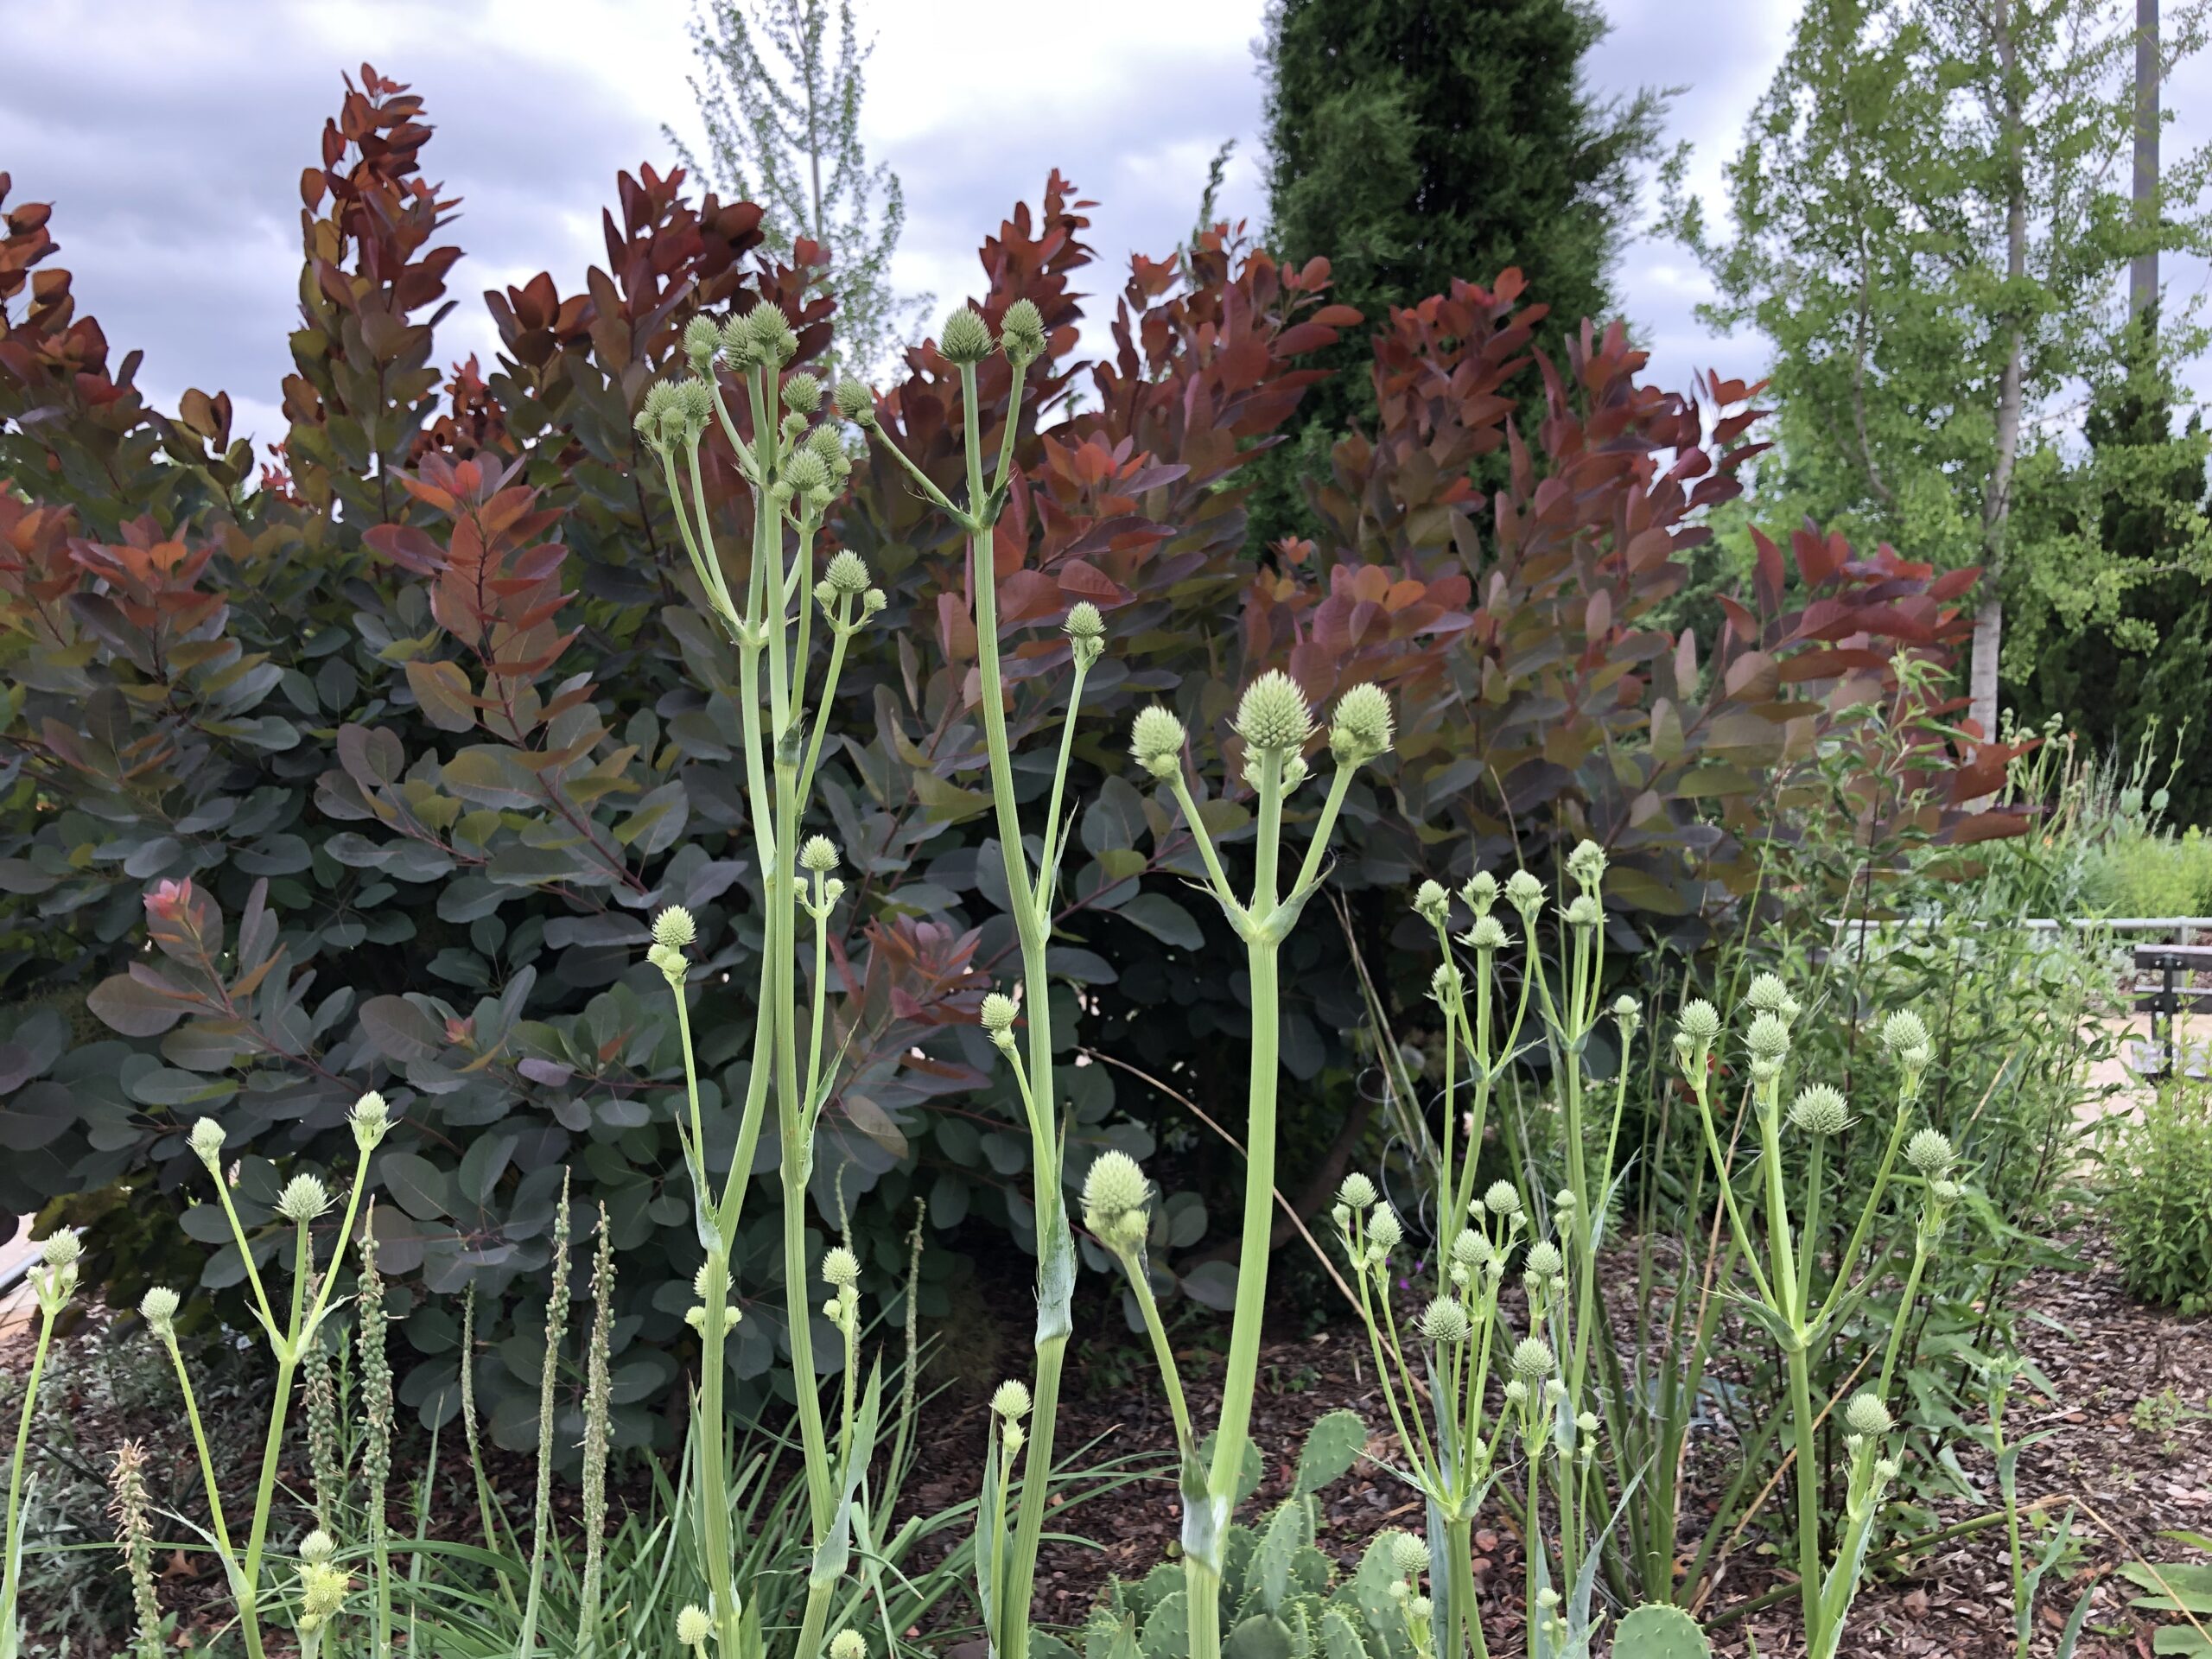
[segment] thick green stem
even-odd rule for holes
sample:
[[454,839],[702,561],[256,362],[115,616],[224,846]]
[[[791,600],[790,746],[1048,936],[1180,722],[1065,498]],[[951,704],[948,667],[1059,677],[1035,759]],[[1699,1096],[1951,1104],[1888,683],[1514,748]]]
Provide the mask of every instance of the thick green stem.
[[1447,1560],[1446,1566],[1451,1607],[1451,1624],[1445,1651],[1447,1659],[1460,1659],[1461,1655],[1471,1653],[1475,1659],[1487,1659],[1487,1649],[1480,1619],[1478,1599],[1471,1566],[1473,1517],[1471,1514],[1447,1520],[1446,1526]]
[[1825,1624],[1825,1611],[1821,1592],[1819,1484],[1809,1375],[1809,1355],[1802,1344],[1792,1347],[1787,1356],[1796,1458],[1794,1478],[1796,1492],[1797,1526],[1796,1553],[1808,1652],[1821,1652]]
[[50,1342],[56,1311],[50,1306],[41,1309],[40,1328],[22,1399],[10,1482],[5,1535],[4,1581],[0,1583],[0,1643],[13,1651],[16,1626],[16,1609],[19,1590],[17,1567],[21,1546],[21,1503],[29,1433],[41,1375]]
[[830,1599],[835,1587],[832,1582],[810,1582],[798,1644],[794,1650],[794,1659],[820,1659]]

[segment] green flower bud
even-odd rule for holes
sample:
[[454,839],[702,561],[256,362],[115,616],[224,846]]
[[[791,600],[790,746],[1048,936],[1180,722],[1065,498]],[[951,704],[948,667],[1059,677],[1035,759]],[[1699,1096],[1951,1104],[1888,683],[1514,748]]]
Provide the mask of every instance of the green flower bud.
[[669,945],[656,944],[648,948],[646,956],[649,964],[658,969],[671,985],[680,985],[688,976],[689,963],[682,951]]
[[1429,995],[1442,1007],[1449,1008],[1456,1003],[1461,993],[1460,975],[1455,964],[1448,960],[1438,964],[1432,973]]
[[1487,914],[1498,896],[1498,885],[1494,876],[1485,871],[1478,871],[1460,889],[1460,897],[1479,915]]
[[1770,973],[1761,973],[1755,977],[1746,995],[1746,1005],[1757,1012],[1778,1013],[1789,999],[1788,988],[1780,977]]
[[1421,1335],[1433,1343],[1449,1344],[1465,1341],[1471,1333],[1471,1325],[1466,1311],[1460,1302],[1452,1297],[1440,1297],[1432,1300],[1421,1316]]
[[721,328],[722,355],[730,366],[742,372],[758,365],[763,359],[757,335],[748,319],[748,315],[734,315],[724,321]]
[[1380,687],[1370,683],[1354,686],[1339,697],[1331,730],[1332,753],[1339,765],[1363,765],[1390,749],[1394,740],[1394,720],[1389,701]]
[[1482,1200],[1489,1211],[1503,1218],[1521,1214],[1522,1207],[1522,1201],[1516,1189],[1510,1183],[1502,1179],[1493,1183],[1486,1189]]
[[823,395],[823,388],[818,379],[810,373],[801,372],[789,375],[781,387],[781,399],[786,410],[801,414],[812,414],[819,408]]
[[1546,1280],[1554,1277],[1563,1272],[1565,1264],[1562,1254],[1551,1240],[1539,1240],[1529,1248],[1525,1260],[1525,1271],[1531,1275]]
[[1924,1054],[1931,1046],[1929,1034],[1924,1023],[1918,1015],[1909,1010],[1899,1010],[1889,1014],[1880,1028],[1880,1039],[1886,1049],[1901,1055],[1917,1051]]
[[1530,1336],[1521,1340],[1513,1350],[1510,1361],[1510,1369],[1516,1377],[1533,1382],[1548,1376],[1554,1365],[1554,1357],[1548,1344],[1540,1338]]
[[157,1285],[149,1289],[143,1296],[138,1309],[140,1315],[156,1335],[165,1338],[172,1333],[175,1317],[181,1306],[181,1298],[175,1289]]
[[1442,926],[1449,916],[1450,895],[1441,884],[1433,880],[1425,880],[1416,891],[1412,906],[1418,914],[1435,926]]
[[1509,937],[1501,920],[1493,914],[1478,916],[1465,937],[1466,943],[1478,952],[1492,952],[1505,948],[1509,942]]
[[380,1093],[371,1090],[359,1096],[349,1113],[349,1123],[359,1149],[365,1152],[373,1149],[380,1141],[389,1128],[389,1114],[387,1103]]
[[331,1200],[323,1183],[312,1174],[302,1173],[293,1177],[280,1192],[276,1206],[277,1212],[286,1219],[300,1225],[309,1224],[327,1210]]
[[1370,1208],[1377,1201],[1379,1195],[1371,1179],[1361,1172],[1354,1171],[1346,1175],[1340,1185],[1338,1195],[1339,1201],[1357,1210],[1363,1211]]
[[1814,1084],[1801,1090],[1789,1109],[1788,1120],[1791,1126],[1803,1133],[1822,1136],[1840,1135],[1847,1128],[1850,1121],[1846,1099],[1839,1090],[1826,1084]]
[[222,1128],[212,1119],[204,1117],[197,1122],[190,1133],[189,1143],[194,1152],[212,1171],[215,1168],[226,1139]]
[[1007,1379],[998,1385],[990,1401],[990,1409],[1005,1421],[1012,1422],[1026,1417],[1032,1409],[1032,1397],[1028,1387],[1020,1380]]
[[840,551],[831,557],[824,571],[824,578],[837,593],[851,595],[862,594],[869,586],[869,575],[866,563],[859,555],[848,550]]
[[779,366],[789,363],[798,353],[798,337],[779,305],[761,301],[746,315],[746,324],[755,342],[760,363]]
[[865,428],[873,428],[877,422],[874,394],[866,384],[855,378],[846,377],[839,380],[832,393],[836,407],[842,418]]
[[885,609],[887,604],[887,598],[880,588],[872,587],[862,594],[862,613],[864,618],[873,617]]
[[1391,1539],[1391,1562],[1397,1574],[1408,1580],[1420,1578],[1430,1569],[1432,1553],[1424,1538],[1412,1534],[1399,1533]]
[[1554,1207],[1562,1212],[1573,1212],[1578,1203],[1575,1194],[1569,1189],[1562,1188],[1554,1194],[1553,1199]]
[[1518,1408],[1525,1404],[1529,1398],[1529,1386],[1516,1376],[1506,1382],[1503,1391],[1504,1399],[1509,1407]]
[[720,353],[721,341],[720,327],[713,319],[702,313],[693,316],[686,325],[682,336],[683,353],[696,372],[702,375],[709,372],[714,358]]
[[1940,1202],[1948,1203],[1954,1201],[1962,1194],[1964,1189],[1958,1182],[1947,1179],[1935,1179],[1929,1183],[1929,1189],[1932,1196]]
[[1516,870],[1505,884],[1504,893],[1507,899],[1522,915],[1525,919],[1531,919],[1542,906],[1545,896],[1541,881],[1525,870]]
[[1746,1047],[1755,1059],[1775,1063],[1786,1056],[1791,1045],[1789,1027],[1777,1014],[1762,1012],[1752,1020],[1745,1037]]
[[939,349],[947,359],[957,365],[968,365],[978,363],[992,353],[993,344],[990,331],[983,318],[970,307],[963,306],[949,315],[941,331]]
[[688,442],[706,429],[715,417],[713,393],[706,383],[695,378],[673,383],[671,414],[664,418],[664,430],[672,425],[678,429],[670,434],[673,441]]
[[1593,1412],[1585,1411],[1575,1419],[1576,1427],[1579,1433],[1586,1436],[1596,1434],[1599,1427],[1599,1419]]
[[1484,1236],[1471,1229],[1463,1228],[1453,1240],[1451,1248],[1451,1255],[1455,1263],[1469,1267],[1479,1265],[1488,1254],[1489,1245]]
[[1150,1186],[1138,1163],[1125,1152],[1109,1148],[1095,1158],[1086,1174],[1081,1199],[1087,1217],[1094,1216],[1109,1224],[1128,1212],[1144,1209],[1149,1204]]
[[713,1629],[712,1621],[706,1611],[695,1605],[688,1605],[677,1613],[676,1626],[677,1635],[681,1645],[702,1650],[711,1637]]
[[1032,302],[1023,297],[1008,305],[1001,319],[1001,346],[1008,359],[1019,365],[1025,365],[1043,355],[1047,340],[1040,312]]
[[1392,1208],[1385,1204],[1377,1205],[1371,1213],[1368,1225],[1368,1233],[1370,1243],[1378,1245],[1385,1255],[1397,1248],[1403,1239],[1402,1224]]
[[858,1631],[849,1629],[838,1633],[829,1645],[829,1659],[867,1659],[868,1649],[865,1639]]
[[809,838],[802,846],[798,857],[799,867],[809,872],[825,874],[836,868],[839,860],[836,848],[825,836],[817,835]]
[[1132,724],[1131,754],[1157,779],[1166,779],[1179,767],[1186,733],[1181,722],[1166,708],[1154,704],[1140,711]]
[[1708,1046],[1717,1039],[1721,1030],[1721,1020],[1712,1003],[1701,998],[1691,1001],[1683,1009],[1680,1016],[1680,1028],[1693,1042],[1701,1046]]
[[1586,890],[1595,890],[1601,881],[1608,862],[1603,849],[1593,842],[1586,839],[1580,842],[1567,857],[1567,865],[1568,874]]
[[1908,1164],[1924,1177],[1931,1179],[1948,1174],[1955,1158],[1955,1152],[1948,1137],[1931,1128],[1916,1131],[1908,1141],[1904,1153]]
[[40,1258],[41,1264],[50,1269],[73,1268],[83,1255],[81,1239],[75,1231],[66,1228],[49,1236],[41,1242]]
[[340,1608],[350,1584],[350,1576],[329,1564],[310,1564],[304,1567],[301,1574],[303,1611],[300,1624],[310,1634]]
[[652,928],[654,943],[670,949],[679,950],[690,946],[696,939],[696,918],[683,906],[670,906],[664,909],[655,917]]
[[1871,1392],[1862,1392],[1853,1396],[1848,1403],[1845,1414],[1847,1425],[1853,1433],[1872,1438],[1887,1433],[1893,1426],[1892,1416],[1882,1401]]
[[1009,1034],[1017,1017],[1017,1006],[1012,998],[1002,993],[990,992],[984,996],[979,1012],[980,1021],[984,1030],[995,1039]]
[[1243,694],[1232,724],[1247,746],[1257,751],[1287,753],[1300,749],[1313,732],[1313,715],[1305,694],[1294,679],[1280,671],[1271,671],[1252,682]]

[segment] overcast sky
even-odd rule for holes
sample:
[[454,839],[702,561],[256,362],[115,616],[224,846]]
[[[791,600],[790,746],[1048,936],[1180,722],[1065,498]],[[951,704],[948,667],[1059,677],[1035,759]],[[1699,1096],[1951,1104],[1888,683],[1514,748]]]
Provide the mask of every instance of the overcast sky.
[[[598,217],[619,169],[668,160],[661,124],[696,129],[687,86],[690,0],[178,0],[159,5],[53,0],[13,10],[0,118],[0,168],[14,175],[13,202],[47,200],[79,299],[118,349],[144,349],[143,384],[165,407],[188,385],[232,392],[243,430],[273,438],[299,268],[297,183],[347,72],[365,58],[424,97],[436,130],[425,171],[463,200],[454,237],[469,251],[449,284],[461,303],[440,334],[439,363],[493,349],[480,291],[549,270],[567,294],[603,255]],[[911,214],[894,279],[949,301],[977,287],[976,246],[1020,195],[1033,199],[1053,165],[1095,199],[1093,293],[1111,293],[1130,250],[1166,253],[1192,223],[1210,158],[1226,137],[1238,140],[1221,211],[1262,219],[1256,40],[1264,0],[1179,0],[1150,25],[1058,26],[1033,0],[858,1],[878,39],[863,128],[870,152],[901,174]],[[1717,200],[1719,171],[1782,53],[1796,6],[1789,0],[1609,0],[1613,29],[1589,66],[1597,91],[1681,85],[1669,135],[1694,145],[1694,182]],[[1662,384],[1680,385],[1697,366],[1752,375],[1763,367],[1760,341],[1714,340],[1693,315],[1704,279],[1678,247],[1646,238],[1625,250],[1616,286]],[[2212,104],[2212,72],[2200,60],[2169,92],[2185,124],[2168,142],[2177,152]],[[2170,271],[2177,289],[2202,293],[2203,268]]]

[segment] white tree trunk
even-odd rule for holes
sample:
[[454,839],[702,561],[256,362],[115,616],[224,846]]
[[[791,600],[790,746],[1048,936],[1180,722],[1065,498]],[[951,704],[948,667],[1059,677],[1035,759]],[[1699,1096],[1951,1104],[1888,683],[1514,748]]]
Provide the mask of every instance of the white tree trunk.
[[[1969,687],[1969,711],[1986,741],[1996,739],[1999,716],[1999,670],[2002,630],[2002,579],[2010,499],[2023,417],[2024,332],[2017,314],[2007,321],[2008,341],[1997,413],[1997,451],[1984,505],[1985,567],[1974,633]],[[2008,0],[1995,0],[1990,16],[1999,77],[2000,130],[2009,166],[2006,192],[2007,276],[2016,292],[2027,267],[2027,183],[2023,157],[2025,92],[2018,76],[2018,44]]]

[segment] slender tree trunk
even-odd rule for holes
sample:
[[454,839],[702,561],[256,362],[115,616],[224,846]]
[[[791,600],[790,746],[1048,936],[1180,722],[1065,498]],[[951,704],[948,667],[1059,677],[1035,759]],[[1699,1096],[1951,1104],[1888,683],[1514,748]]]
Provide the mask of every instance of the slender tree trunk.
[[[2155,219],[2159,177],[2160,64],[2159,0],[2137,0],[2137,30],[2135,41],[2135,109],[2133,181],[2133,212],[2139,226],[2148,226]],[[2158,296],[2158,253],[2154,246],[2138,254],[2132,262],[2130,272],[2130,310],[2133,316],[2142,318],[2155,308]]]
[[1997,413],[1997,454],[1984,504],[1985,574],[1974,623],[1969,686],[1971,717],[1980,724],[1985,740],[1994,739],[1998,729],[1999,663],[2003,617],[2001,588],[2011,491],[2022,426],[2024,329],[2018,308],[2027,267],[2027,185],[2023,159],[2024,89],[2020,83],[2011,0],[1995,0],[1990,15],[1999,76],[2000,126],[2005,165],[2007,308],[2005,324],[2007,343]]

